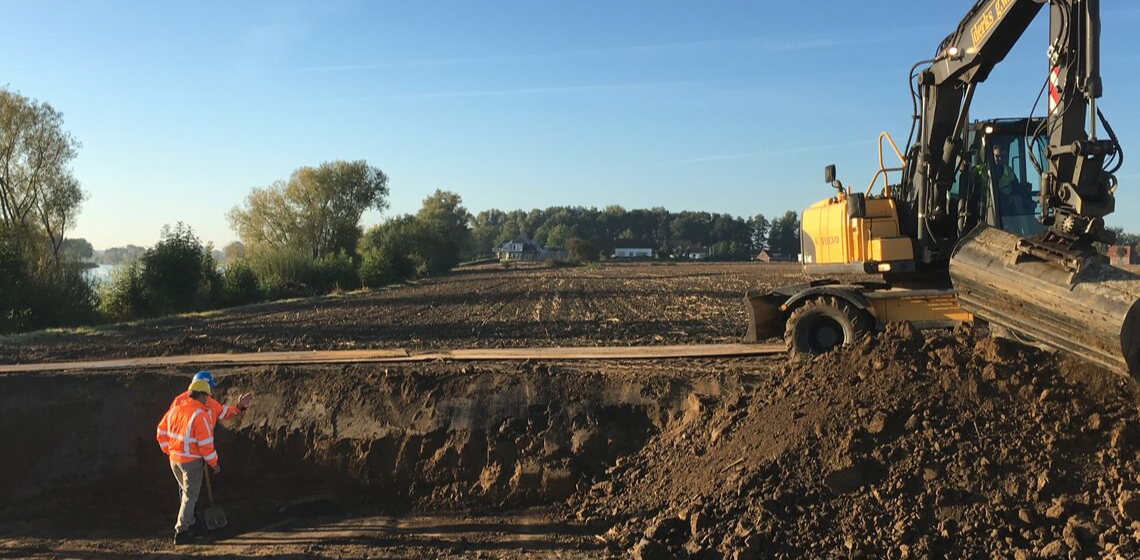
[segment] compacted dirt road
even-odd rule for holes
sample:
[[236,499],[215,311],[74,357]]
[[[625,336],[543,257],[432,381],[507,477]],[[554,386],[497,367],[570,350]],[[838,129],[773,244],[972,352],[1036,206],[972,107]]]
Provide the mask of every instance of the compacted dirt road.
[[[249,390],[257,395],[250,410],[217,433],[223,472],[214,487],[232,522],[228,528],[192,546],[173,547],[169,540],[177,499],[172,477],[153,439],[154,426],[172,397],[184,388],[195,367],[0,373],[0,558],[177,558],[185,556],[319,558],[1010,558],[1140,558],[1140,419],[1134,382],[1095,368],[966,328],[926,334],[895,324],[886,333],[813,360],[773,357],[582,361],[557,360],[228,366],[216,369],[222,399]],[[0,364],[229,352],[380,348],[433,349],[736,343],[744,333],[744,291],[801,280],[795,265],[630,265],[573,269],[483,269],[406,287],[66,333],[43,333],[0,339]]]

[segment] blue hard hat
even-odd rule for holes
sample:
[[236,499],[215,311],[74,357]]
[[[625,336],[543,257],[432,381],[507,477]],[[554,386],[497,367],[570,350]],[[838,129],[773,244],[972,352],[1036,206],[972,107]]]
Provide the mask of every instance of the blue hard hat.
[[193,380],[205,380],[213,390],[217,388],[217,384],[213,378],[212,374],[209,371],[203,370],[196,373]]

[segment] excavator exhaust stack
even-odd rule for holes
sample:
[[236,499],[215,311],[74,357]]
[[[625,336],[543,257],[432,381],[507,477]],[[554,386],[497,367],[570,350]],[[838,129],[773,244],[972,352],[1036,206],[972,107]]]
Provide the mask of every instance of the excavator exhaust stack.
[[1140,379],[1140,275],[1109,265],[1106,258],[1090,258],[1082,262],[1079,270],[1026,253],[1019,236],[996,228],[981,226],[961,238],[954,250],[949,265],[950,276],[961,307],[976,317],[1113,371]]

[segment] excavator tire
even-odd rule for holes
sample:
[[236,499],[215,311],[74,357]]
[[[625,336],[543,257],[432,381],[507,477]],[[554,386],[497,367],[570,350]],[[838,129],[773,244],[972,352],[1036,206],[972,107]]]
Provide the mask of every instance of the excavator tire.
[[868,313],[841,299],[831,296],[825,296],[810,300],[795,309],[787,320],[784,338],[788,351],[791,355],[806,354],[812,355],[824,353],[844,344],[850,344],[863,334],[870,331],[873,323]]

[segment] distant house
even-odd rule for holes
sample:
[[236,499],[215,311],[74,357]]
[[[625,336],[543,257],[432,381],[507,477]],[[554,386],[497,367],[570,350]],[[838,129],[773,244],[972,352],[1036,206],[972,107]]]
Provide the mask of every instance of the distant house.
[[693,245],[687,248],[684,254],[686,258],[694,260],[703,260],[709,258],[711,255],[711,249],[698,244],[697,245]]
[[795,262],[800,260],[800,256],[797,254],[787,255],[779,253],[763,250],[753,258],[753,260],[766,263],[775,262]]
[[493,250],[498,260],[517,261],[538,261],[550,259],[567,259],[567,252],[563,250],[549,250],[524,237],[520,237],[505,242]]
[[1106,253],[1112,265],[1117,266],[1131,265],[1140,264],[1140,258],[1136,253],[1136,249],[1134,245],[1112,245],[1108,246]]
[[542,255],[544,251],[536,244],[532,241],[524,237],[521,237],[503,242],[500,246],[494,249],[496,257],[501,260],[518,261],[535,261],[543,259]]
[[615,241],[613,258],[652,258],[654,254],[653,244],[643,240],[620,239]]
[[697,260],[701,260],[706,259],[711,256],[711,249],[700,244],[688,240],[681,239],[672,241],[673,250],[671,254],[688,259]]

